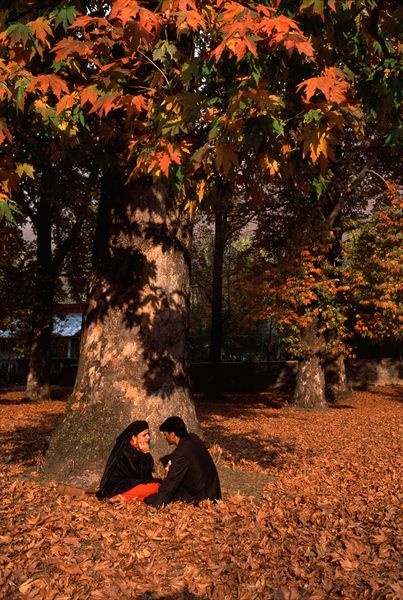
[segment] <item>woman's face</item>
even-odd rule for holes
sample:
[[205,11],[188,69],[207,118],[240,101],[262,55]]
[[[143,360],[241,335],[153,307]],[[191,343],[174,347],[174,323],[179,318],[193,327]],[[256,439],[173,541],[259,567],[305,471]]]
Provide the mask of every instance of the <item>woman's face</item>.
[[141,432],[132,438],[135,443],[140,444],[145,443],[149,443],[150,441],[150,436],[149,429],[146,429]]

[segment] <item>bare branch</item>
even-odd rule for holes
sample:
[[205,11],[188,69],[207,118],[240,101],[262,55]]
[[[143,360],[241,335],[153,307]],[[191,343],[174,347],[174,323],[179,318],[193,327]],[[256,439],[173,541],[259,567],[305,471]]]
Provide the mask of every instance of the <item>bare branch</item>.
[[347,187],[339,196],[339,198],[337,202],[333,208],[329,216],[326,220],[325,229],[331,229],[333,226],[336,219],[340,213],[343,207],[347,197],[347,191],[349,191],[354,187],[361,181],[362,181],[368,172],[372,172],[371,168],[377,159],[377,155],[372,155],[370,158],[358,174],[355,175],[351,178]]

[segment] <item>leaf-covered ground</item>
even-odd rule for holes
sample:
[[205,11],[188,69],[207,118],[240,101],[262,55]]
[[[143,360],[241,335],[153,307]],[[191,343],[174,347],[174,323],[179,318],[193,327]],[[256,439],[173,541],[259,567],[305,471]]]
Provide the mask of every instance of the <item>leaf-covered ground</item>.
[[355,392],[349,400],[325,412],[306,412],[283,407],[284,397],[272,393],[229,397],[221,404],[197,402],[198,411],[209,445],[223,475],[224,499],[214,507],[208,503],[198,508],[175,503],[159,511],[136,502],[118,506],[61,494],[56,485],[44,486],[35,482],[35,473],[50,434],[64,409],[63,398],[40,404],[24,404],[21,392],[0,392],[1,473],[0,534],[0,597],[9,599],[18,598],[54,600],[128,598],[137,600],[228,599],[326,600],[339,598],[358,599],[402,599],[399,558],[401,551],[399,503],[402,499],[401,388],[375,388],[365,392]]

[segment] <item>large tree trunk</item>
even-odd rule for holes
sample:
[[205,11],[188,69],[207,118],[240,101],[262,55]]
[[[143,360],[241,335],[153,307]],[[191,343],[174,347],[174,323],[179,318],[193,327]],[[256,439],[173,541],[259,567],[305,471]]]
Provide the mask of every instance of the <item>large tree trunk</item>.
[[29,368],[25,395],[32,401],[50,400],[51,339],[53,327],[53,317],[55,286],[55,279],[53,271],[51,237],[51,209],[48,201],[42,199],[39,207],[35,224],[36,228],[36,238],[37,249],[35,283],[35,297],[33,309],[31,346],[30,351]]
[[134,419],[147,419],[155,446],[153,453],[156,458],[167,452],[167,446],[157,427],[170,415],[180,415],[191,431],[199,431],[195,409],[190,397],[187,370],[187,344],[191,226],[188,220],[171,201],[165,185],[142,179],[124,188],[119,177],[108,174],[104,177],[94,251],[94,266],[76,384],[64,418],[51,441],[45,463],[45,473],[58,481],[83,486],[97,485],[109,452],[117,435]]
[[298,366],[296,385],[292,401],[292,405],[304,408],[326,408],[325,387],[325,381],[323,369],[320,360],[319,356],[313,356],[300,362]]
[[226,213],[220,197],[216,203],[215,212],[215,223],[214,246],[212,286],[211,334],[210,337],[209,360],[211,367],[211,384],[208,391],[210,397],[217,400],[221,398],[221,375],[220,371],[222,344],[222,313],[223,291],[223,269],[225,245]]
[[344,356],[342,354],[337,356],[331,356],[326,358],[324,362],[325,382],[325,393],[327,401],[333,403],[344,399],[351,394],[351,389],[347,381]]
[[319,353],[319,349],[324,342],[318,332],[318,324],[315,320],[304,332],[304,345],[311,350],[306,358],[300,362],[298,366],[296,384],[292,401],[292,405],[304,408],[310,408],[323,409],[327,407],[325,395],[325,380],[324,371]]

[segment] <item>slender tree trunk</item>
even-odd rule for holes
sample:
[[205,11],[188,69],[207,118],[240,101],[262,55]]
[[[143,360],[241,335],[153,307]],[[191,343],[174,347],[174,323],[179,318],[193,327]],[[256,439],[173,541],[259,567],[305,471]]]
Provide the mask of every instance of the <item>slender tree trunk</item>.
[[55,286],[55,279],[53,271],[51,239],[51,209],[48,201],[42,199],[38,211],[36,225],[37,247],[35,291],[35,298],[33,310],[32,333],[29,366],[26,388],[26,397],[33,401],[41,401],[50,399],[51,340],[53,325],[53,317]]
[[318,349],[322,343],[319,335],[317,321],[306,329],[304,337],[305,344],[311,351],[310,355],[299,363],[297,372],[296,385],[292,401],[292,405],[304,408],[311,408],[322,409],[327,407],[325,395],[325,378],[322,364]]
[[347,381],[344,356],[342,355],[328,357],[324,362],[325,380],[325,393],[327,401],[333,403],[344,399],[351,394],[351,389]]
[[221,354],[223,342],[222,337],[222,314],[223,292],[223,268],[225,245],[226,215],[223,204],[220,197],[216,203],[215,212],[214,256],[213,261],[212,292],[211,331],[209,354],[209,360],[211,367],[212,380],[209,392],[209,396],[215,399],[220,399],[221,395],[221,375],[220,370],[221,358]]
[[94,250],[94,262],[76,384],[64,418],[51,441],[45,462],[45,473],[56,480],[76,485],[93,486],[97,484],[109,452],[118,433],[135,419],[147,419],[155,446],[153,453],[155,458],[167,453],[167,446],[158,430],[160,423],[172,414],[181,416],[191,431],[200,431],[194,407],[190,397],[187,367],[187,343],[191,228],[188,220],[171,201],[166,188],[162,183],[155,184],[144,178],[125,188],[118,176],[110,174],[104,176]]

